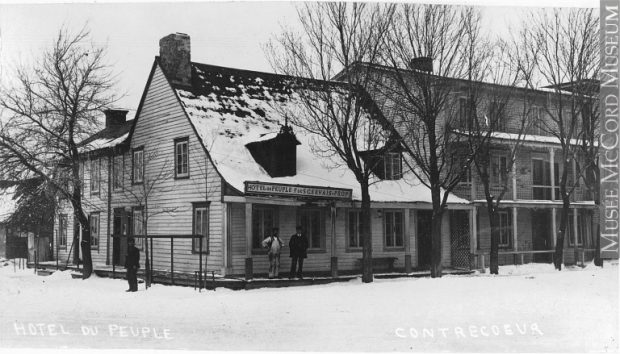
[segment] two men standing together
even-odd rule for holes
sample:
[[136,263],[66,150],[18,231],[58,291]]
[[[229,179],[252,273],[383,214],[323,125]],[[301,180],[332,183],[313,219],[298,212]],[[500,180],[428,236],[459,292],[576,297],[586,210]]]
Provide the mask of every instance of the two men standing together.
[[[290,255],[292,259],[291,268],[289,275],[289,279],[293,279],[295,275],[300,279],[303,279],[303,260],[307,257],[308,241],[307,237],[303,235],[301,226],[296,226],[296,233],[291,236],[289,241]],[[278,235],[278,228],[273,228],[272,235],[264,239],[261,245],[268,250],[268,255],[270,264],[269,273],[269,278],[279,278],[280,255],[283,243]]]

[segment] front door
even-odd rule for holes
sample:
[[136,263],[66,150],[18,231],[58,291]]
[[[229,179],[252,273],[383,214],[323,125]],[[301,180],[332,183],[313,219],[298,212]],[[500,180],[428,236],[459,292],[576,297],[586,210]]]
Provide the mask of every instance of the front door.
[[417,227],[418,243],[417,247],[418,257],[418,267],[426,269],[430,269],[431,259],[431,252],[432,248],[431,237],[432,215],[432,210],[417,210]]
[[122,207],[114,210],[113,219],[113,235],[118,237],[113,237],[113,263],[119,266],[123,266],[125,261],[125,257],[127,250],[127,219],[125,211]]
[[461,268],[470,269],[470,240],[469,217],[468,211],[464,210],[454,210],[450,212],[451,258],[451,263],[454,268]]
[[[533,250],[537,251],[546,250],[552,250],[551,237],[551,223],[550,210],[532,210],[532,223],[531,221],[532,229],[532,240]],[[551,262],[551,253],[543,253],[537,254],[535,253],[533,257],[533,262],[547,263]]]

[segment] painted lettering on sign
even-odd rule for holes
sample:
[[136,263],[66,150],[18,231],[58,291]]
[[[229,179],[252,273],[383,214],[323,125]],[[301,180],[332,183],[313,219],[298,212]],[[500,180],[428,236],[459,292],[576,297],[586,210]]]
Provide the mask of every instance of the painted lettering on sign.
[[343,199],[350,200],[352,197],[352,191],[348,189],[327,188],[295,185],[273,184],[250,182],[246,182],[245,189],[245,193],[256,194],[262,194],[288,196],[311,197],[315,197],[329,199]]

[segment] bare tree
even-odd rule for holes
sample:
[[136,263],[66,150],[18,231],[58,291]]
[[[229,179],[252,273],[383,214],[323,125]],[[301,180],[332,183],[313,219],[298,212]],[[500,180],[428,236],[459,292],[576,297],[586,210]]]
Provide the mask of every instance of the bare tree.
[[[485,84],[468,79],[468,100],[470,108],[467,113],[472,114],[470,127],[466,135],[474,168],[483,188],[491,233],[490,268],[491,274],[499,274],[499,243],[501,234],[498,211],[505,195],[511,188],[509,180],[517,155],[523,144],[524,138],[532,123],[531,91],[516,87],[521,77],[519,67],[512,58],[506,43],[497,43],[489,50],[483,66],[488,69],[479,72],[480,76],[472,79],[486,80]],[[498,143],[498,137],[504,138]]]
[[383,75],[379,101],[385,100],[394,126],[403,138],[403,143],[410,167],[423,184],[430,188],[433,208],[431,234],[431,277],[440,277],[442,273],[441,257],[441,224],[449,195],[461,180],[463,174],[470,166],[473,156],[459,148],[467,144],[463,134],[453,131],[458,128],[468,128],[458,120],[468,115],[463,110],[459,110],[459,95],[466,95],[467,85],[460,85],[461,80],[470,80],[480,73],[487,53],[481,36],[480,25],[481,15],[475,8],[433,5],[404,4],[399,7],[391,26],[383,59],[390,69]]
[[[562,201],[562,207],[555,248],[554,261],[555,268],[561,271],[564,243],[569,216],[570,201],[583,171],[580,165],[579,151],[586,143],[586,150],[594,149],[590,144],[594,144],[596,134],[592,122],[596,120],[592,95],[585,92],[581,86],[591,83],[598,77],[599,63],[599,19],[594,9],[555,9],[551,11],[532,12],[524,24],[520,42],[515,44],[523,48],[520,61],[533,65],[534,69],[531,75],[526,78],[529,87],[546,86],[550,89],[544,109],[548,119],[543,122],[543,129],[549,134],[557,138],[560,145],[558,160],[562,162],[559,179],[559,196]],[[595,152],[590,150],[586,163],[587,170],[592,174]],[[569,171],[573,163],[577,165],[577,178],[571,178]],[[585,119],[589,125],[584,131],[583,123]],[[578,138],[589,140],[580,144]]]
[[[298,33],[285,29],[266,46],[266,51],[275,71],[293,76],[307,79],[298,80],[296,91],[304,110],[303,114],[290,115],[292,123],[314,136],[313,151],[318,155],[329,158],[334,164],[346,166],[355,176],[361,190],[361,234],[363,249],[363,282],[372,282],[372,250],[370,226],[370,187],[374,158],[367,156],[385,151],[387,142],[386,131],[377,121],[370,118],[371,114],[380,114],[376,109],[373,113],[369,99],[364,90],[371,82],[367,72],[348,72],[356,63],[367,62],[373,63],[378,61],[394,6],[374,4],[341,2],[304,4],[297,9],[302,32]],[[339,83],[327,82],[339,74]]]
[[92,272],[91,242],[89,221],[84,209],[79,169],[79,142],[96,131],[98,124],[97,118],[104,108],[108,107],[118,99],[110,92],[114,82],[109,68],[105,63],[105,49],[89,43],[89,31],[85,27],[76,34],[72,34],[65,28],[61,28],[52,47],[45,51],[39,60],[29,67],[22,66],[17,69],[10,86],[5,88],[0,96],[0,106],[5,116],[0,126],[0,175],[9,179],[41,178],[71,204],[82,231],[82,250],[84,265],[84,278],[88,278]]

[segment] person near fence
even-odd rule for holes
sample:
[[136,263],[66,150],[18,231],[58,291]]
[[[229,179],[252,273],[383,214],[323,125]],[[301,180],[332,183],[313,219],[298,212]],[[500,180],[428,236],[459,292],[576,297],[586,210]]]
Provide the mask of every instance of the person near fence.
[[265,238],[262,242],[263,248],[267,249],[268,253],[269,261],[270,265],[269,272],[269,279],[275,278],[279,278],[280,254],[282,246],[282,242],[278,235],[278,228],[273,228],[271,235]]
[[127,270],[127,280],[129,284],[129,288],[126,292],[134,292],[138,290],[137,279],[137,272],[139,268],[140,252],[135,246],[135,242],[134,238],[129,238],[127,242],[128,244],[128,248],[126,257],[125,262],[125,267]]
[[292,235],[289,241],[290,255],[292,259],[290,272],[289,275],[289,279],[291,279],[296,275],[299,279],[303,279],[303,266],[304,258],[307,258],[308,241],[307,237],[302,233],[302,227],[297,225],[296,229],[296,233]]

